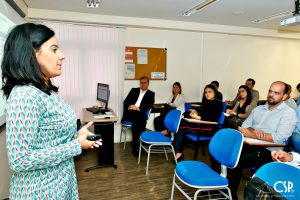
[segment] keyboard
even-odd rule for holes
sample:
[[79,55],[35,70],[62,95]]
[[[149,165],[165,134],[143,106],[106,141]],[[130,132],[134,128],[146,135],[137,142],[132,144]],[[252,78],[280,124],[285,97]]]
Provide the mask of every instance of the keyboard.
[[105,109],[100,107],[101,108],[97,107],[89,107],[91,108],[86,108],[86,110],[93,113],[93,114],[97,114],[101,112],[101,113],[105,114],[105,112],[109,112],[110,110],[109,109]]

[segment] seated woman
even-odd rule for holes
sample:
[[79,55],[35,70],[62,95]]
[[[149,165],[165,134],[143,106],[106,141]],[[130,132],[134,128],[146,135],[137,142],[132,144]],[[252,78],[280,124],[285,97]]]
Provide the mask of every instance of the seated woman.
[[[216,99],[217,90],[216,90],[215,86],[214,86],[210,84],[205,86],[202,101],[202,105],[198,114],[195,110],[191,110],[187,113],[185,113],[185,117],[187,115],[191,118],[200,120],[217,122],[219,118],[222,111],[222,102]],[[197,134],[197,133],[200,129],[200,128],[199,124],[190,123],[184,120],[182,120],[180,124],[179,130],[175,136],[174,144],[176,153],[176,159],[178,162],[182,160],[183,160],[183,139],[185,134]]]
[[168,100],[164,108],[164,110],[161,114],[161,115],[155,118],[154,121],[154,126],[156,131],[160,131],[164,134],[167,134],[167,131],[165,126],[164,125],[164,121],[165,117],[169,111],[173,109],[177,109],[181,111],[182,114],[185,110],[185,99],[183,94],[182,93],[182,88],[180,83],[179,82],[175,82],[172,87],[172,94]]
[[241,125],[246,118],[248,117],[252,110],[252,109],[256,107],[256,102],[252,100],[251,92],[248,86],[244,85],[241,85],[239,88],[239,99],[232,110],[228,109],[227,108],[226,112],[229,116],[225,118],[224,127],[225,127],[237,129],[237,127]]

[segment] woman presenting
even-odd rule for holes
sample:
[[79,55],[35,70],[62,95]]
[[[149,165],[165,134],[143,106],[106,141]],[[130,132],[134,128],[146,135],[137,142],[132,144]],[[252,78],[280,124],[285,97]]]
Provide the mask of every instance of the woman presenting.
[[9,34],[5,43],[3,59],[1,64],[3,85],[2,89],[4,94],[7,99],[6,112],[6,135],[8,156],[10,166],[13,172],[10,187],[10,199],[78,199],[78,190],[73,157],[80,154],[82,149],[98,147],[101,145],[101,141],[89,141],[85,138],[92,133],[87,128],[92,125],[92,121],[77,132],[75,114],[71,107],[62,99],[57,95],[58,89],[56,86],[52,85],[51,78],[61,75],[62,63],[65,57],[60,50],[58,43],[53,31],[44,25],[30,23],[26,23],[15,27]]

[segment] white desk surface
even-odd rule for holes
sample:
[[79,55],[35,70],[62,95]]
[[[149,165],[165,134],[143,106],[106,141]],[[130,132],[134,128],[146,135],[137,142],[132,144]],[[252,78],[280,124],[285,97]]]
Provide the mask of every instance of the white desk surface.
[[[118,120],[118,118],[114,112],[115,111],[112,111],[111,109],[110,114],[98,115],[94,115],[90,112],[85,109],[87,108],[83,108],[83,123],[87,123],[91,121],[96,122],[117,122]],[[108,117],[110,118],[105,118]]]

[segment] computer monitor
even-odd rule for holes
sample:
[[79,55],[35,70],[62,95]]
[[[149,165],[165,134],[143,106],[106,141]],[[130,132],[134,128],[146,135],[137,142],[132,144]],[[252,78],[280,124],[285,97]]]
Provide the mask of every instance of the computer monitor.
[[108,84],[98,83],[97,86],[97,100],[100,101],[105,104],[105,108],[106,110],[108,105],[110,92],[109,90],[109,86]]

